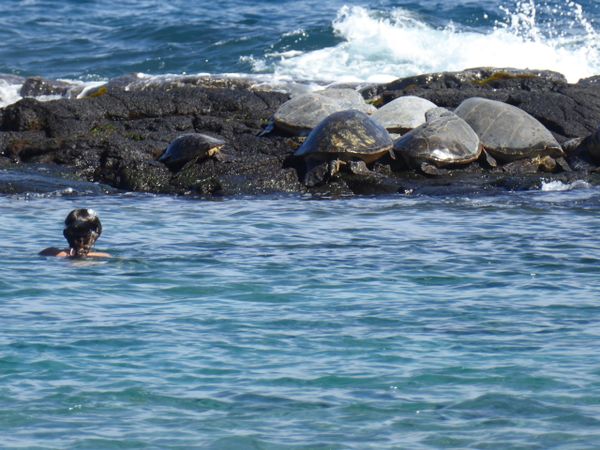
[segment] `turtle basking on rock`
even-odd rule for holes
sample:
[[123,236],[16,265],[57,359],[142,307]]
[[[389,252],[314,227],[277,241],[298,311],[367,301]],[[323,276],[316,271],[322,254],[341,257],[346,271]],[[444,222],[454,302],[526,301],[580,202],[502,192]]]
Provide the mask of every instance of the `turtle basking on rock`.
[[477,97],[473,97],[462,102],[454,112],[468,123],[479,137],[484,148],[495,158],[503,163],[523,159],[548,156],[555,158],[563,157],[564,153],[560,145],[549,130],[544,127],[539,121],[524,111],[514,106],[501,102]]
[[159,161],[165,164],[170,170],[177,171],[190,161],[195,160],[204,159],[216,155],[226,143],[224,140],[204,134],[198,133],[192,133],[180,136],[171,142],[159,159]]
[[600,163],[600,127],[595,132],[583,139],[579,148],[580,150],[584,152],[591,157],[594,162]]
[[[351,89],[326,89],[326,90],[300,95],[289,100],[280,106],[275,113],[273,117],[274,127],[287,133],[299,136],[305,136],[324,119],[335,112],[351,109],[359,110],[365,113],[371,113],[375,108],[367,104],[359,93]],[[266,132],[270,132],[270,128],[267,128]]]
[[293,135],[306,135],[318,124],[325,118],[335,112],[339,111],[339,104],[335,99],[314,93],[300,95],[289,100],[280,106],[275,113],[273,117],[275,128],[282,130]]
[[314,92],[317,94],[331,98],[337,101],[340,107],[339,111],[353,109],[358,110],[367,114],[373,114],[377,109],[373,105],[366,103],[364,98],[357,90],[348,88],[327,88],[327,89]]
[[468,124],[462,119],[453,113],[443,108],[436,108],[427,112],[427,122],[406,134],[394,143],[394,151],[397,156],[401,156],[410,168],[417,168],[428,174],[436,174],[436,168],[468,164],[478,159],[481,153],[481,146],[479,138]]
[[391,133],[396,133],[403,134],[425,123],[425,113],[429,110],[437,106],[430,101],[416,96],[403,96],[397,98],[383,106],[373,113],[372,117],[386,128]]
[[[363,174],[365,170],[365,165],[370,164],[392,151],[393,142],[388,132],[381,126],[364,113],[356,110],[347,110],[331,114],[313,129],[301,147],[293,155],[304,159],[306,166],[306,174],[303,180],[307,186],[316,186],[340,171],[343,166],[348,166],[348,170],[356,170],[358,174]],[[360,164],[350,164],[355,160]]]
[[563,142],[561,146],[566,155],[566,159],[571,169],[578,171],[584,170],[589,171],[595,170],[600,162],[600,127],[595,132],[585,137],[574,138],[567,141]]

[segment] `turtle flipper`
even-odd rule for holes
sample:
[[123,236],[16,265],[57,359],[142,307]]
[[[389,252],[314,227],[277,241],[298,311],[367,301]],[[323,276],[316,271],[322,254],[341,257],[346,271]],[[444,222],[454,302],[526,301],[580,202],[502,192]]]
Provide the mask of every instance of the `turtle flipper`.
[[265,128],[256,136],[261,137],[268,135],[273,132],[274,128],[274,117],[271,117],[268,124],[265,127]]

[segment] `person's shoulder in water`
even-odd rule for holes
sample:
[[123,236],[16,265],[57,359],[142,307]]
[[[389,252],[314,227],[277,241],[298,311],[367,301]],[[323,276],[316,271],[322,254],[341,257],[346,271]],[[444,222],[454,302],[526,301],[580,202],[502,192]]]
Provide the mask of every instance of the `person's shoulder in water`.
[[107,258],[112,256],[108,253],[92,251],[92,248],[102,232],[102,225],[95,211],[88,209],[76,209],[71,211],[65,220],[65,227],[63,231],[63,235],[67,240],[69,245],[69,249],[62,249],[54,247],[50,247],[41,251],[38,255],[45,256],[79,258],[87,257],[98,258]]
[[[49,247],[39,252],[40,256],[65,257],[77,257],[77,255],[72,253],[70,249],[62,249],[54,247]],[[109,258],[113,255],[103,252],[99,252],[91,251],[84,256],[86,257]]]

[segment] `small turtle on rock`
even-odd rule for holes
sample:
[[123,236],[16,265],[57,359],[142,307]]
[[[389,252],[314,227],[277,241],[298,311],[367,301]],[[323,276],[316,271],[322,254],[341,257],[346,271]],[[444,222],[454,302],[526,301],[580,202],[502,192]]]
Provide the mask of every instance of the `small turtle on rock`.
[[591,157],[594,162],[600,163],[600,127],[595,132],[585,138],[582,142],[580,146],[580,150],[584,152]]
[[193,133],[180,136],[171,142],[159,159],[159,161],[164,163],[170,170],[177,171],[190,161],[208,158],[217,154],[226,143],[224,140],[204,134],[198,133]]
[[509,162],[522,159],[531,159],[537,157],[549,156],[555,158],[563,157],[564,153],[560,145],[549,131],[536,119],[524,111],[514,106],[501,102],[477,97],[473,97],[462,102],[455,111],[458,116],[465,120],[478,135],[484,148],[495,158],[502,162]]
[[574,138],[562,143],[562,148],[566,155],[566,159],[569,165],[572,170],[581,171],[583,170],[588,171],[595,170],[600,162],[600,127],[594,133],[584,138],[582,137]]
[[309,135],[301,147],[293,154],[304,159],[306,166],[305,184],[310,187],[318,185],[338,173],[344,165],[355,174],[365,174],[366,165],[372,163],[392,151],[393,142],[388,132],[364,113],[356,110],[347,110],[332,114],[322,121]]
[[409,167],[421,169],[425,174],[437,174],[436,168],[468,164],[478,159],[481,153],[481,145],[478,137],[468,124],[455,114],[443,108],[436,108],[427,113],[427,122],[408,133],[396,141],[394,145],[395,154],[401,156]]
[[403,134],[425,123],[425,113],[429,110],[437,106],[430,101],[416,96],[403,96],[397,98],[378,109],[372,116],[374,120],[380,123],[391,133],[396,133]]

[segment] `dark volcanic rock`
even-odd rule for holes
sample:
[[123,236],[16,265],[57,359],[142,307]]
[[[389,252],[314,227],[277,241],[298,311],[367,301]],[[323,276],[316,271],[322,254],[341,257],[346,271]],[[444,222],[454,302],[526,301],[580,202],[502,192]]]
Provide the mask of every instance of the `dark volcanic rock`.
[[25,80],[20,90],[20,95],[23,97],[36,97],[48,95],[57,95],[66,96],[73,88],[77,89],[80,87],[74,84],[62,81],[52,80],[48,80],[41,77],[30,77]]
[[164,165],[148,159],[142,152],[134,150],[130,150],[125,154],[118,150],[108,149],[102,153],[93,177],[94,179],[98,179],[110,185],[121,189],[142,192],[170,192],[169,186],[170,174]]
[[548,71],[521,71],[513,69],[500,69],[482,68],[463,71],[421,75],[398,80],[378,88],[379,102],[384,104],[400,96],[413,95],[428,99],[441,107],[453,109],[466,99],[472,97],[481,97],[505,102],[523,109],[537,119],[552,132],[560,143],[571,138],[587,136],[600,125],[600,83],[593,79],[583,80],[576,84],[568,84],[562,75]]
[[[27,98],[0,110],[0,167],[6,171],[42,165],[67,169],[70,177],[80,181],[105,183],[118,189],[172,194],[235,195],[290,192],[329,195],[373,194],[398,192],[435,193],[487,192],[494,189],[522,189],[539,187],[541,179],[568,181],[583,178],[595,183],[600,177],[592,172],[599,161],[590,138],[580,145],[575,141],[565,146],[568,161],[529,161],[505,167],[488,156],[464,168],[453,168],[423,175],[402,165],[400,159],[383,158],[364,170],[347,170],[329,178],[327,183],[309,188],[299,181],[305,171],[304,162],[292,156],[303,140],[275,134],[259,136],[279,106],[290,98],[287,94],[254,90],[248,80],[214,79],[198,77],[177,77],[160,81],[130,75],[116,80],[89,92],[83,99],[67,98],[46,102]],[[600,126],[600,82],[593,78],[569,85],[560,74],[540,71],[517,71],[510,69],[474,69],[469,71],[409,77],[383,86],[370,86],[362,93],[375,103],[386,102],[401,95],[419,95],[443,107],[454,108],[466,98],[474,96],[497,99],[520,107],[541,121],[562,143],[569,138],[586,138]],[[157,160],[172,140],[185,133],[205,133],[220,137],[227,142],[218,155],[189,162],[179,169],[171,171]],[[27,92],[34,95],[62,92],[63,85],[35,78],[27,81]]]
[[184,76],[178,75],[155,77],[148,76],[138,73],[132,73],[127,75],[121,76],[111,79],[108,83],[86,90],[83,95],[86,97],[98,97],[110,93],[121,91],[133,92],[156,89],[169,90],[178,89],[184,87],[219,88],[224,89],[250,89],[253,84],[252,79],[208,76],[200,76],[188,75]]
[[[168,89],[150,87],[130,92],[114,88],[109,92],[93,97],[42,102],[29,98],[7,107],[4,111],[0,128],[0,154],[15,161],[26,163],[36,162],[52,163],[74,167],[83,179],[103,182],[121,189],[152,192],[181,193],[242,193],[296,191],[300,190],[295,170],[284,167],[284,162],[294,151],[283,137],[260,138],[256,137],[277,107],[288,99],[287,95],[273,92],[254,92],[247,89],[213,87],[205,88],[185,85]],[[192,132],[216,132],[231,144],[225,150],[231,155],[228,161],[200,161],[186,167],[184,173],[171,174],[163,164],[156,161],[171,140],[182,134]]]

